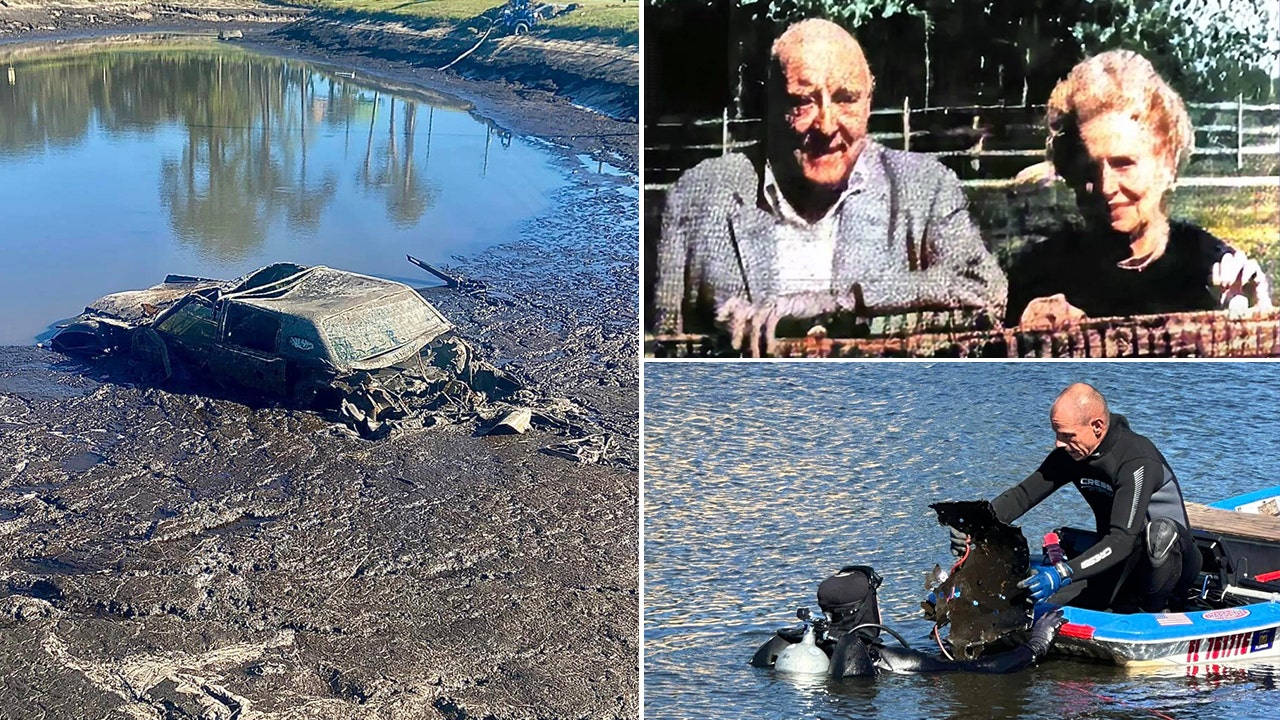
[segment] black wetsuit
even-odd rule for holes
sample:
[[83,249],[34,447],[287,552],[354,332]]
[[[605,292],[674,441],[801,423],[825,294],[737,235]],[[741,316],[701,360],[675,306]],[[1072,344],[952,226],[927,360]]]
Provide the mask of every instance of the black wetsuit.
[[[1074,484],[1094,512],[1097,533],[1102,539],[1070,561],[1073,585],[1053,597],[1056,603],[1079,596],[1073,604],[1101,609],[1160,611],[1176,592],[1186,588],[1199,572],[1200,557],[1194,547],[1180,485],[1166,460],[1148,439],[1132,431],[1124,416],[1112,413],[1107,433],[1093,454],[1077,462],[1063,448],[1056,448],[1031,475],[996,498],[991,505],[1001,522],[1012,522],[1064,485]],[[1144,540],[1144,528],[1156,518],[1169,518],[1178,528],[1177,558],[1153,569]],[[1092,589],[1080,581],[1095,578]]]
[[1031,299],[1062,293],[1069,303],[1094,318],[1220,309],[1218,293],[1210,287],[1212,266],[1226,254],[1236,252],[1231,246],[1199,227],[1182,221],[1171,221],[1165,254],[1141,270],[1125,269],[1116,264],[1130,256],[1128,239],[1109,229],[1094,233],[1076,224],[1064,226],[1042,241],[1030,244],[1012,258],[1008,270],[1010,285],[1006,326],[1016,326]]
[[871,676],[884,672],[901,673],[971,672],[986,673],[1003,673],[1012,672],[1033,664],[1038,656],[1029,645],[1024,644],[1007,651],[995,653],[970,660],[952,660],[910,648],[891,646],[876,642],[867,642],[856,634],[841,639],[832,654],[831,674],[840,677]]
[[[1042,641],[1039,652],[1029,642],[1006,651],[983,656],[972,660],[951,660],[910,648],[889,646],[858,633],[846,633],[836,642],[827,641],[821,645],[831,659],[829,674],[834,677],[869,677],[885,672],[895,673],[954,672],[1005,673],[1015,671],[1032,664],[1048,650],[1048,640]],[[802,634],[798,629],[779,631],[757,651],[751,662],[753,666],[765,668],[772,667],[783,648],[800,641]]]

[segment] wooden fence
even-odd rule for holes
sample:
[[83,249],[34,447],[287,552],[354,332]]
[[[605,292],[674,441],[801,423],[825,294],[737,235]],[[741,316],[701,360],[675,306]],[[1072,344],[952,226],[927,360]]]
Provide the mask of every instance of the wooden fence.
[[[970,106],[912,108],[907,97],[901,107],[872,110],[868,135],[888,146],[934,155],[958,174],[966,185],[1007,185],[1017,170],[1044,159],[1045,130],[1043,124],[1045,106],[974,105]],[[1237,102],[1192,103],[1187,106],[1195,128],[1196,146],[1189,165],[1178,181],[1181,186],[1280,186],[1280,104],[1254,105]],[[685,170],[704,159],[734,151],[748,150],[761,144],[764,133],[762,120],[729,118],[727,109],[719,118],[661,118],[645,125],[645,190],[664,190]]]

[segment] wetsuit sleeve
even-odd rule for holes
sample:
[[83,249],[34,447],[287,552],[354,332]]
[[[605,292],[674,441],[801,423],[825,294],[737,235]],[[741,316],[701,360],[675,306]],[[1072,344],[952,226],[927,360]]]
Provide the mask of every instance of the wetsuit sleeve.
[[1018,484],[1005,491],[991,502],[997,518],[1003,522],[1010,523],[1020,517],[1042,501],[1063,485],[1071,481],[1071,476],[1058,467],[1055,456],[1059,450],[1049,455],[1039,468]]
[[1033,649],[1026,645],[1021,645],[1011,650],[982,657],[976,659],[958,662],[961,670],[983,673],[1004,673],[1013,672],[1033,664],[1035,660]]
[[1069,561],[1074,580],[1098,575],[1122,562],[1133,552],[1140,542],[1140,535],[1146,521],[1148,507],[1153,491],[1163,472],[1163,465],[1159,460],[1152,458],[1139,458],[1127,462],[1118,469],[1116,480],[1116,489],[1112,502],[1109,531],[1102,539],[1080,555]]

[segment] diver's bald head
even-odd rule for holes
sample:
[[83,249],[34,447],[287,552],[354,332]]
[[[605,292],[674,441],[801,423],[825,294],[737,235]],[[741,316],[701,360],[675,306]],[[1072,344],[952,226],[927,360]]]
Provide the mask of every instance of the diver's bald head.
[[1093,387],[1085,383],[1075,383],[1063,390],[1055,401],[1051,414],[1060,410],[1076,421],[1087,422],[1095,417],[1106,417],[1108,410],[1105,398]]
[[1109,411],[1104,397],[1093,387],[1084,383],[1075,383],[1062,391],[1052,406],[1050,419],[1055,435],[1055,446],[1065,450],[1074,460],[1082,460],[1094,452],[1105,436],[1109,426]]

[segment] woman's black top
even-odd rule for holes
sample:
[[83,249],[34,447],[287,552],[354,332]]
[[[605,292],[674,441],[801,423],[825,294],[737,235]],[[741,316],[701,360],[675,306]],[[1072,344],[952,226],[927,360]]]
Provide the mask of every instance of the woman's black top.
[[1171,221],[1169,241],[1163,255],[1140,270],[1121,268],[1117,264],[1130,256],[1128,237],[1113,231],[1091,232],[1080,225],[1065,225],[1043,240],[1029,244],[1013,257],[1008,270],[1010,285],[1008,309],[1005,325],[1011,327],[1018,324],[1022,313],[1031,300],[1059,293],[1091,318],[1153,314],[1219,309],[1218,293],[1210,286],[1212,265],[1234,249],[1200,227],[1182,221]]

